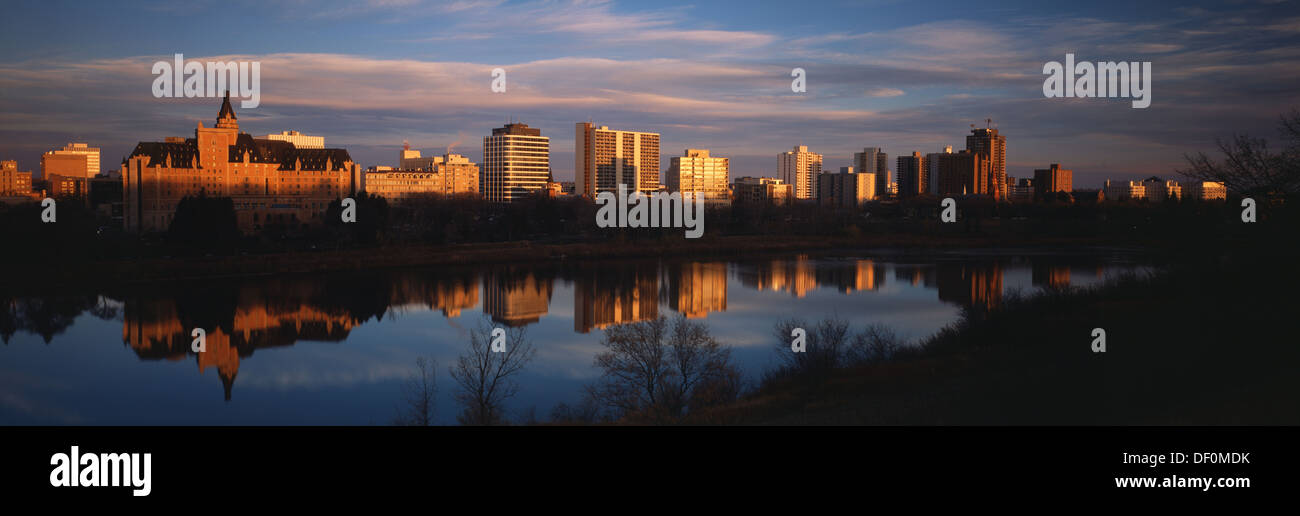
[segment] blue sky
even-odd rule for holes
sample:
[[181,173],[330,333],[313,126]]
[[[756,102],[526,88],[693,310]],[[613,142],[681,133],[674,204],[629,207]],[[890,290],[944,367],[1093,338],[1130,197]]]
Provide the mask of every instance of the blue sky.
[[[18,159],[21,168],[38,170],[40,153],[75,140],[104,148],[104,166],[114,168],[137,142],[192,134],[196,121],[211,125],[220,102],[213,99],[154,99],[150,66],[177,53],[199,60],[248,59],[262,62],[262,105],[238,112],[242,130],[258,135],[292,129],[326,137],[327,146],[347,148],[362,165],[393,165],[403,139],[428,154],[453,149],[478,161],[483,136],[512,118],[542,129],[552,140],[552,167],[558,180],[572,179],[573,123],[590,119],[615,128],[663,133],[663,164],[686,148],[708,148],[732,159],[732,176],[776,174],[776,154],[801,143],[824,155],[827,169],[849,164],[853,151],[880,145],[891,155],[936,151],[946,144],[960,150],[969,127],[991,117],[1008,139],[1008,172],[1019,177],[1056,161],[1074,170],[1076,187],[1095,187],[1104,180],[1173,175],[1185,153],[1212,149],[1215,138],[1238,132],[1273,138],[1278,115],[1300,104],[1300,5],[1294,0],[1215,2],[920,2],[639,2],[554,0],[423,2],[417,1],[199,0],[183,2],[8,2],[0,43],[0,159]],[[1042,66],[1068,52],[1085,61],[1152,61],[1154,78],[1151,108],[1133,110],[1125,100],[1043,98]],[[797,95],[789,89],[792,67],[808,70],[808,92]],[[491,69],[507,70],[507,93],[491,93]]]

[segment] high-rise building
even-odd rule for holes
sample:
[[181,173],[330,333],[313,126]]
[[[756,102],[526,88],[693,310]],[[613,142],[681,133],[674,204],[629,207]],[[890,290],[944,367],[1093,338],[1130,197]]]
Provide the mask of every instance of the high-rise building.
[[204,194],[213,197],[230,197],[234,204],[238,227],[247,230],[270,224],[295,225],[320,221],[331,201],[354,195],[360,187],[361,171],[344,149],[299,149],[289,142],[259,139],[241,131],[227,93],[214,128],[198,123],[194,138],[169,137],[163,142],[140,142],[122,164],[121,173],[125,208],[123,218],[124,228],[130,231],[162,231],[168,228],[182,197]]
[[822,169],[822,155],[810,152],[806,146],[795,146],[792,151],[788,151],[778,155],[778,177],[787,184],[794,185],[794,198],[798,200],[815,200],[817,193],[817,181]]
[[942,154],[952,154],[952,145],[943,146],[942,152],[927,154],[925,158],[925,168],[926,166],[925,177],[926,193],[933,195],[939,195],[939,173],[938,168]]
[[874,191],[883,196],[889,189],[888,184],[894,181],[888,160],[888,155],[882,149],[875,147],[866,147],[862,152],[854,153],[854,167],[858,173],[873,173],[876,181]]
[[672,157],[665,182],[667,189],[672,192],[702,194],[706,202],[729,202],[729,158],[711,157],[709,151],[704,149],[686,149],[684,155]]
[[752,177],[746,176],[737,179],[733,187],[733,194],[735,202],[742,203],[767,203],[779,205],[787,205],[794,196],[793,185],[787,184],[778,178]]
[[927,178],[929,171],[926,165],[926,158],[918,151],[914,151],[911,156],[901,156],[897,158],[898,186],[898,197],[903,198],[915,197],[928,192]]
[[819,176],[818,183],[819,190],[817,198],[820,205],[853,208],[876,198],[875,186],[876,182],[874,173],[854,173],[852,167],[843,167],[841,173],[824,173]]
[[492,135],[484,138],[484,163],[480,177],[480,193],[488,200],[494,202],[512,202],[532,195],[545,194],[550,176],[549,147],[549,137],[541,136],[539,129],[529,127],[522,123],[510,123],[501,128],[493,128]]
[[309,148],[318,149],[324,148],[324,136],[314,136],[306,135],[296,131],[290,131],[283,131],[278,134],[269,134],[264,136],[263,139],[279,141],[285,141],[294,144],[296,148],[305,149]]
[[956,153],[943,153],[936,156],[938,163],[934,168],[937,196],[988,195],[990,184],[990,164],[985,155],[964,150]]
[[990,184],[987,193],[998,200],[1006,199],[1008,191],[1006,168],[1006,137],[1000,134],[997,129],[987,128],[974,128],[966,138],[966,149],[984,155],[990,162],[989,178]]
[[1072,177],[1072,171],[1067,169],[1062,169],[1059,164],[1050,164],[1050,169],[1036,169],[1034,172],[1033,185],[1035,189],[1035,196],[1039,198],[1043,198],[1060,192],[1069,193],[1073,191]]
[[101,169],[100,157],[101,153],[99,148],[90,147],[85,143],[70,143],[61,149],[48,151],[42,156],[42,177],[47,179],[46,173],[85,179],[93,178],[100,173]]
[[429,169],[394,169],[381,170],[377,168],[367,170],[364,175],[363,188],[369,193],[381,196],[391,201],[400,201],[423,195],[436,195],[447,196],[479,193],[479,167],[465,157],[457,154],[447,154],[424,159],[429,160]]
[[580,122],[575,125],[575,176],[576,188],[579,194],[592,198],[601,192],[617,193],[619,184],[625,185],[628,192],[640,191],[651,192],[659,189],[660,135],[656,133],[614,130],[588,122]]

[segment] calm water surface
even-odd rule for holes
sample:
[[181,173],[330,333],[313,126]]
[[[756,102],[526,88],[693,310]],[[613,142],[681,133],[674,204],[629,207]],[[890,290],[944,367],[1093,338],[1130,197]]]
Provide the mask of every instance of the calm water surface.
[[[753,380],[776,362],[774,323],[793,316],[812,321],[831,315],[850,321],[855,330],[880,321],[915,342],[957,319],[963,304],[994,305],[1009,291],[1064,285],[1087,285],[1141,266],[1119,257],[1080,258],[940,255],[929,259],[780,257],[735,261],[604,261],[408,270],[200,282],[32,297],[0,296],[0,424],[193,425],[351,425],[390,424],[402,403],[401,382],[414,373],[417,356],[438,360],[438,423],[455,423],[454,385],[447,369],[468,346],[470,330],[483,325],[525,327],[538,353],[518,379],[519,393],[508,405],[513,419],[547,418],[556,403],[580,401],[582,386],[600,375],[592,365],[603,329],[609,325],[680,314],[703,321]],[[207,352],[190,353],[192,327],[207,331]]]

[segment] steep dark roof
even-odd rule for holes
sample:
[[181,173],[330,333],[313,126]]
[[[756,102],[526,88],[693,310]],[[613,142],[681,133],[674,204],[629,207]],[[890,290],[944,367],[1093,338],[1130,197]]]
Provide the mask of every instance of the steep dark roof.
[[[345,163],[351,161],[348,151],[344,149],[298,149],[292,143],[276,140],[256,139],[246,133],[239,133],[235,143],[229,149],[228,162],[242,163],[244,154],[248,153],[250,163],[276,163],[279,170],[292,170],[299,159],[303,170],[324,171],[341,169]],[[196,140],[191,138],[182,143],[156,142],[140,142],[129,157],[146,156],[150,158],[147,167],[165,165],[170,155],[172,166],[186,166],[197,161],[198,150]]]
[[195,139],[188,139],[183,143],[153,142],[139,142],[129,157],[146,156],[150,158],[147,166],[165,166],[169,156],[172,166],[189,166],[189,164],[197,161],[197,144]]
[[217,119],[219,120],[228,116],[232,119],[237,119],[230,101],[230,95],[228,89],[225,94],[222,106]]

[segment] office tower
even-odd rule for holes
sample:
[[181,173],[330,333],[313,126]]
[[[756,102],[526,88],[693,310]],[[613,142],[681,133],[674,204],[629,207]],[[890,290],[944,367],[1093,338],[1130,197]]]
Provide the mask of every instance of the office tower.
[[61,149],[48,151],[42,156],[42,178],[48,178],[47,174],[51,174],[86,179],[92,178],[100,173],[100,149],[91,147],[84,143],[70,143]]
[[942,154],[952,154],[952,145],[943,146],[942,152],[927,154],[925,158],[925,175],[924,182],[925,186],[924,193],[935,195],[939,195],[939,165]]
[[888,160],[888,155],[882,149],[874,147],[866,147],[863,151],[854,154],[854,167],[858,173],[874,173],[876,184],[873,190],[882,196],[886,195],[889,189],[889,184],[894,181]]
[[703,195],[706,202],[729,202],[729,158],[711,157],[708,149],[686,149],[683,156],[675,156],[671,158],[665,184],[669,191]]
[[257,229],[265,225],[297,225],[320,221],[330,202],[354,195],[360,187],[361,171],[344,149],[299,149],[289,142],[259,139],[241,131],[227,93],[214,128],[204,127],[200,121],[193,138],[169,137],[163,142],[140,142],[121,166],[125,207],[123,225],[128,231],[162,231],[167,229],[182,197],[201,195],[232,198],[239,227],[244,230]]
[[816,180],[821,173],[822,163],[822,155],[810,152],[806,146],[795,146],[792,151],[788,151],[778,155],[778,177],[787,184],[793,185],[794,191],[794,198],[798,200],[812,200],[816,198],[817,192]]
[[652,192],[659,189],[660,145],[660,135],[656,133],[614,130],[588,122],[575,124],[575,179],[577,192],[592,199],[600,192],[617,193],[619,184],[625,185],[628,191]]
[[1059,164],[1050,164],[1050,169],[1036,169],[1034,172],[1033,184],[1035,192],[1035,197],[1042,199],[1050,195],[1054,195],[1059,192],[1069,193],[1073,191],[1072,180],[1072,171],[1067,169],[1062,169]]
[[988,194],[999,200],[1007,198],[1006,165],[1006,138],[997,129],[987,128],[974,128],[966,138],[966,148],[970,151],[983,154],[989,160],[990,172]]
[[283,131],[278,134],[269,134],[264,136],[263,139],[279,141],[285,141],[294,144],[295,147],[302,149],[312,148],[317,149],[324,148],[324,136],[314,136],[306,135],[296,131],[290,131]]
[[492,135],[484,138],[484,163],[480,177],[480,192],[488,201],[509,203],[533,195],[545,193],[550,175],[549,148],[549,137],[540,136],[540,130],[521,123],[512,123],[492,130]]
[[926,178],[928,171],[925,160],[919,151],[914,151],[911,156],[900,156],[897,160],[898,182],[898,197],[903,198],[914,197],[928,192]]
[[794,196],[793,185],[787,184],[783,181],[775,178],[753,177],[739,177],[733,187],[734,202],[745,203],[767,203],[779,205],[786,205]]
[[819,190],[817,198],[820,205],[851,208],[860,206],[864,203],[875,198],[875,174],[869,173],[854,173],[852,167],[842,167],[842,173],[824,173],[819,176],[818,183]]
[[414,158],[418,160],[427,160],[429,167],[418,169],[369,169],[365,172],[363,184],[366,191],[394,202],[407,200],[423,195],[433,195],[448,196],[479,193],[479,167],[465,157],[457,154],[446,154],[427,158]]
[[934,179],[938,184],[936,188],[937,196],[987,195],[990,184],[989,176],[991,167],[989,161],[984,155],[965,150],[955,153],[943,153],[936,156],[938,162],[934,169],[935,174]]

